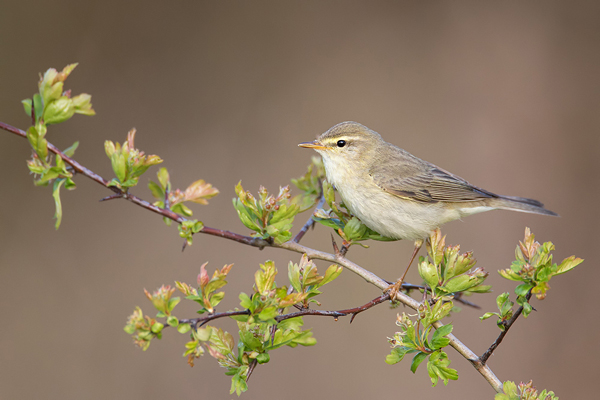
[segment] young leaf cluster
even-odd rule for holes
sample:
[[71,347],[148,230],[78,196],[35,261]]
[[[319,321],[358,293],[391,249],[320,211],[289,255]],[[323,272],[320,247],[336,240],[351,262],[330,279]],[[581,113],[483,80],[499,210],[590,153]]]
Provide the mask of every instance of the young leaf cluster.
[[[208,205],[208,200],[218,194],[219,190],[215,188],[210,184],[201,179],[196,181],[191,184],[183,191],[179,189],[172,190],[169,173],[166,168],[162,167],[157,173],[158,183],[150,181],[148,185],[152,194],[157,200],[153,204],[161,208],[168,209],[189,218],[193,215],[192,210],[183,203],[187,202],[191,202],[204,205]],[[202,222],[197,220],[185,220],[178,227],[180,237],[185,238],[188,245],[192,245],[192,236],[202,230],[204,226]],[[165,217],[163,219],[167,226],[171,226],[172,220]]]
[[[248,366],[252,363],[264,364],[270,360],[269,352],[283,346],[295,347],[299,345],[308,346],[316,344],[316,340],[312,336],[312,332],[302,330],[303,321],[301,317],[295,317],[278,321],[277,317],[283,313],[288,307],[304,302],[311,293],[306,291],[294,293],[285,286],[278,287],[275,280],[278,271],[272,261],[268,261],[261,265],[255,276],[254,294],[250,296],[242,292],[239,297],[241,307],[248,310],[250,314],[232,317],[238,321],[239,336],[237,365],[229,366],[227,374],[233,376],[231,392],[235,391],[238,395],[247,389],[245,381]],[[314,279],[323,282],[326,278],[317,276],[315,268],[315,275],[310,276]],[[294,264],[290,263],[288,275],[293,275]],[[305,286],[303,278],[299,278],[299,287]],[[314,266],[311,262],[306,263],[301,262],[300,264]],[[335,277],[331,277],[328,281],[335,279]],[[305,255],[302,260],[307,260]]]
[[460,246],[445,246],[445,236],[442,237],[440,229],[436,229],[431,234],[426,243],[427,250],[429,258],[420,257],[418,267],[419,273],[422,278],[431,289],[432,299],[446,298],[451,295],[458,293],[484,293],[490,291],[491,286],[482,284],[488,275],[482,268],[474,268],[476,261],[471,251],[460,255]]
[[[157,173],[158,183],[150,181],[148,185],[152,195],[158,200],[152,204],[162,208],[169,209],[174,212],[190,218],[193,214],[192,210],[183,203],[187,202],[191,202],[204,205],[208,205],[208,200],[218,194],[219,190],[215,188],[210,184],[201,179],[196,181],[191,184],[183,191],[179,189],[172,190],[169,173],[166,168],[162,167]],[[173,220],[164,219],[168,226]]]
[[[272,260],[265,262],[255,274],[254,294],[250,295],[240,293],[240,305],[245,312],[234,311],[231,317],[237,321],[239,338],[237,345],[233,335],[219,328],[200,323],[201,319],[178,319],[173,314],[174,307],[179,303],[180,299],[172,296],[175,289],[168,286],[163,286],[151,294],[146,291],[146,295],[158,312],[155,318],[144,316],[139,306],[129,318],[125,330],[134,337],[134,342],[145,351],[153,338],[161,339],[164,323],[158,322],[156,318],[166,318],[166,324],[176,328],[181,333],[190,333],[190,341],[186,342],[184,355],[192,367],[196,359],[208,352],[223,367],[227,369],[226,375],[232,376],[231,393],[235,392],[239,395],[247,389],[247,378],[256,364],[264,364],[270,360],[269,352],[283,346],[295,347],[299,345],[310,346],[316,343],[311,331],[302,329],[303,323],[302,317],[288,317],[282,314],[289,307],[296,305],[303,307],[308,304],[308,300],[320,293],[319,288],[338,277],[342,269],[338,266],[330,266],[324,276],[320,276],[313,262],[304,254],[299,264],[290,263],[288,271],[292,284],[291,288],[277,286],[275,279],[278,272]],[[215,315],[215,308],[224,297],[224,292],[218,290],[227,284],[226,278],[233,265],[226,265],[209,276],[204,263],[197,278],[197,288],[182,282],[176,282],[176,287],[185,295],[185,299],[193,301],[200,305],[199,314]]]
[[124,328],[125,332],[133,336],[134,343],[145,351],[150,346],[151,340],[155,337],[159,339],[162,338],[162,331],[165,326],[154,318],[144,315],[140,307],[136,307],[133,313],[129,316],[125,327]]
[[124,190],[137,185],[140,176],[144,173],[152,166],[164,162],[158,155],[148,155],[136,148],[134,142],[136,130],[132,129],[128,132],[127,139],[123,144],[115,143],[109,140],[105,141],[105,151],[108,157],[111,161],[112,168],[116,176],[110,181],[110,186],[115,186]]
[[531,291],[540,300],[544,299],[550,287],[548,282],[554,276],[562,274],[571,270],[581,263],[583,259],[572,256],[566,258],[559,264],[553,263],[553,256],[551,253],[555,248],[551,241],[541,244],[535,241],[535,237],[531,232],[529,228],[526,228],[524,241],[519,243],[515,251],[516,258],[508,269],[500,270],[499,273],[504,278],[522,283],[515,288],[515,293],[517,296],[517,303],[523,307],[523,313],[524,317],[528,316],[532,309],[526,298],[528,292]]
[[[151,339],[156,338],[161,339],[164,324],[149,316],[144,316],[140,307],[136,307],[135,311],[128,319],[126,326],[124,328],[125,332],[133,335],[134,343],[140,347],[145,351],[150,345]],[[178,326],[178,319],[172,315],[172,311],[179,302],[181,298],[177,297],[172,298],[175,289],[164,285],[151,294],[144,289],[146,296],[152,303],[154,307],[158,310],[156,318],[166,318],[169,325],[174,326]]]
[[560,400],[552,391],[543,390],[542,392],[538,393],[535,387],[533,387],[532,381],[525,383],[521,382],[518,386],[512,381],[507,381],[503,383],[503,393],[499,393],[495,395],[495,400]]
[[[216,291],[227,284],[226,278],[233,265],[226,265],[220,270],[216,270],[210,279],[206,270],[206,264],[202,264],[200,273],[197,278],[198,289],[179,281],[175,282],[177,289],[186,295],[185,299],[194,301],[202,306],[198,313],[212,313],[217,304],[223,299],[225,293]],[[187,320],[180,320],[172,314],[173,310],[180,301],[180,297],[172,297],[175,290],[168,285],[164,285],[152,293],[144,290],[146,297],[150,300],[157,311],[156,318],[165,318],[168,325],[176,328],[181,333],[185,333],[191,330],[191,323]],[[152,338],[162,338],[162,331],[165,325],[154,318],[148,316],[144,316],[141,309],[137,307],[134,313],[130,316],[124,330],[134,336],[134,342],[144,350],[148,348]],[[199,357],[203,352],[199,343],[207,341],[211,333],[198,329],[191,335],[195,346],[187,345],[186,356],[193,355],[188,361],[192,366],[194,357]]]
[[[91,105],[91,96],[86,93],[71,97],[71,90],[63,91],[65,80],[78,64],[69,64],[60,72],[52,68],[47,70],[38,83],[38,93],[35,93],[31,99],[24,99],[22,103],[26,114],[31,117],[33,124],[26,132],[27,138],[34,151],[32,159],[27,162],[29,170],[37,176],[34,182],[37,186],[46,186],[53,181],[53,196],[55,203],[56,230],[60,226],[62,215],[62,207],[60,197],[60,190],[63,185],[66,189],[71,190],[75,188],[75,184],[72,179],[73,175],[69,170],[60,156],[56,156],[54,166],[48,152],[48,143],[45,137],[47,133],[47,125],[60,123],[69,119],[76,113],[87,115],[96,115]],[[79,143],[75,143],[63,152],[66,156],[72,157]]]
[[433,324],[449,314],[453,306],[452,302],[445,302],[439,300],[431,307],[427,301],[421,307],[414,323],[406,313],[399,315],[396,322],[401,330],[395,333],[394,337],[389,340],[393,347],[391,352],[386,358],[386,363],[392,365],[401,361],[405,355],[415,353],[411,365],[411,370],[414,374],[419,366],[428,356],[427,370],[434,387],[441,378],[445,385],[450,380],[458,380],[458,374],[456,370],[449,367],[450,361],[447,355],[442,349],[449,344],[449,340],[446,336],[451,333],[453,326],[449,324],[441,326],[431,334],[434,329]]
[[359,242],[370,239],[382,241],[391,241],[396,240],[381,235],[367,227],[356,217],[350,214],[343,203],[335,203],[335,192],[333,186],[325,180],[322,185],[323,194],[330,210],[319,209],[315,211],[313,218],[316,221],[326,226],[333,228],[336,232],[343,240],[344,245],[348,247],[354,244],[358,244],[364,247],[369,247]]
[[289,186],[281,187],[278,196],[270,195],[262,185],[259,190],[257,199],[248,191],[244,191],[240,181],[235,189],[238,198],[233,198],[233,204],[242,223],[248,228],[254,231],[253,236],[265,239],[272,238],[275,242],[279,244],[290,240],[292,236],[291,229],[294,218],[300,211],[300,206],[290,201],[291,196]]
[[213,313],[215,308],[221,301],[224,298],[225,292],[215,292],[227,284],[226,278],[231,269],[233,264],[226,265],[220,270],[216,270],[210,278],[205,268],[208,263],[204,263],[201,267],[200,273],[197,278],[198,289],[194,288],[186,283],[175,281],[176,286],[182,293],[186,295],[185,299],[193,301],[201,305],[202,309],[198,310],[198,314],[209,313]]
[[290,284],[296,292],[305,295],[303,302],[304,308],[308,308],[309,302],[313,302],[319,305],[321,304],[312,298],[321,293],[318,289],[324,285],[332,281],[338,277],[342,271],[343,267],[336,265],[331,265],[327,270],[324,276],[319,276],[316,265],[311,261],[305,253],[301,259],[300,263],[296,264],[290,261],[288,272]]

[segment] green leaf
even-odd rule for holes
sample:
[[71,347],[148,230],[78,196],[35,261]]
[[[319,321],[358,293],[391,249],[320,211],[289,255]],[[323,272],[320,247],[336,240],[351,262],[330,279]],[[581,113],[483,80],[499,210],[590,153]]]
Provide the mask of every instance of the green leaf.
[[209,340],[213,335],[213,328],[209,326],[205,328],[199,328],[195,331],[193,333],[194,338],[195,338],[199,341],[204,342]]
[[121,152],[117,150],[112,154],[111,159],[112,168],[120,182],[125,182],[127,175],[126,158]]
[[62,217],[62,208],[60,196],[60,189],[66,179],[57,179],[54,183],[53,192],[52,196],[53,196],[55,203],[55,216],[56,221],[55,225],[55,229],[58,229],[61,223]]
[[534,286],[530,284],[529,284],[526,283],[518,285],[515,289],[515,294],[517,294],[519,296],[526,296],[530,289],[532,289]]
[[258,355],[256,359],[259,364],[263,364],[268,362],[270,361],[270,357],[268,353],[262,353]]
[[504,292],[498,296],[496,300],[498,309],[500,310],[505,303],[509,300],[509,294],[508,292]]
[[385,362],[390,365],[396,364],[402,360],[406,354],[413,352],[414,352],[414,350],[404,346],[400,346],[392,349],[391,353],[386,356]]
[[570,256],[562,261],[560,265],[558,265],[558,267],[554,275],[559,275],[569,271],[584,261],[583,259],[575,257],[576,256]]
[[151,332],[156,334],[157,333],[161,332],[164,327],[164,324],[160,323],[161,322],[157,322],[153,324],[151,328]]
[[415,373],[418,367],[422,362],[422,361],[426,359],[429,354],[424,352],[419,351],[413,358],[410,369],[414,373]]
[[260,294],[264,294],[273,288],[274,284],[275,277],[277,273],[277,270],[275,266],[273,261],[269,260],[264,263],[260,265],[260,269],[255,274],[256,289]]
[[174,316],[173,317],[172,315],[167,318],[167,323],[169,326],[176,327],[180,324],[179,323],[178,319]]
[[517,392],[517,386],[514,382],[510,381],[507,381],[503,383],[503,392],[505,393],[499,394],[501,393],[497,394],[496,393],[495,400],[517,400],[521,399]]
[[318,286],[321,287],[328,283],[329,283],[337,278],[341,273],[343,269],[343,267],[333,264],[328,267],[328,268],[325,273],[324,278],[319,284]]
[[38,131],[35,127],[32,126],[28,128],[26,135],[29,142],[34,150],[41,160],[46,160],[47,156],[48,156],[47,141]]
[[74,154],[79,145],[79,143],[77,140],[75,143],[63,151],[63,153],[69,157],[72,157]]
[[167,168],[163,167],[161,167],[157,173],[157,176],[160,183],[163,189],[167,189],[167,188],[170,184],[170,179],[169,174]]
[[499,317],[501,316],[497,313],[491,312],[486,312],[483,316],[479,317],[481,321],[489,318],[495,315],[497,315]]
[[32,106],[33,104],[32,99],[25,99],[21,101],[24,107],[24,110],[26,114],[29,118],[32,116]]
[[262,342],[260,338],[256,337],[253,331],[241,331],[240,329],[240,339],[247,348],[249,350],[260,350],[262,347]]
[[475,277],[471,277],[467,275],[462,275],[455,277],[450,280],[443,286],[447,291],[451,293],[460,292],[466,290],[471,287],[476,285],[479,283]]
[[346,224],[343,230],[348,240],[349,241],[361,239],[366,232],[366,226],[362,224],[358,218],[352,217]]
[[37,93],[33,95],[33,103],[36,123],[39,121],[42,116],[44,109],[44,103],[39,93]]
[[451,333],[453,328],[452,324],[448,324],[444,325],[435,331],[432,337],[430,344],[433,349],[439,349],[444,347],[449,344],[449,339],[444,337]]
[[95,111],[92,109],[91,100],[91,95],[84,93],[72,97],[73,104],[75,109],[75,112],[79,114],[91,116],[95,115]]
[[160,200],[164,200],[165,194],[161,186],[156,183],[152,181],[149,181],[148,186],[151,192],[154,197]]
[[264,309],[259,313],[258,318],[263,321],[269,321],[273,319],[278,315],[277,308],[273,307],[269,307]]
[[421,277],[427,284],[433,291],[438,286],[439,280],[438,272],[436,267],[426,259],[423,257],[419,258],[418,270]]
[[75,111],[75,107],[72,100],[66,96],[62,96],[46,105],[44,112],[44,122],[47,124],[57,124],[65,121],[69,119],[74,115]]
[[245,309],[251,309],[252,307],[252,301],[248,295],[242,292],[242,293],[239,294],[240,304],[241,307]]
[[431,355],[427,364],[428,372],[432,382],[433,386],[436,386],[439,378],[441,378],[446,386],[449,380],[457,380],[458,376],[457,371],[449,367],[450,361],[447,356],[445,352],[441,351],[437,351]]
[[190,331],[191,327],[189,323],[182,323],[177,326],[177,331],[182,334],[184,334]]
[[225,293],[223,292],[220,292],[213,294],[210,299],[211,306],[214,308],[215,307],[221,302],[225,295]]

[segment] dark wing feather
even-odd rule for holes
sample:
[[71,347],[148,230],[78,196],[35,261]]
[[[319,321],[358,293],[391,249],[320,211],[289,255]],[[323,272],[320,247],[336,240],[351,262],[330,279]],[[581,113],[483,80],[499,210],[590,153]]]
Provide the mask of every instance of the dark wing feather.
[[470,184],[465,180],[432,164],[419,159],[404,151],[394,147],[383,159],[394,160],[383,165],[376,165],[369,171],[376,185],[388,192],[397,196],[421,202],[464,202],[475,201],[498,196]]

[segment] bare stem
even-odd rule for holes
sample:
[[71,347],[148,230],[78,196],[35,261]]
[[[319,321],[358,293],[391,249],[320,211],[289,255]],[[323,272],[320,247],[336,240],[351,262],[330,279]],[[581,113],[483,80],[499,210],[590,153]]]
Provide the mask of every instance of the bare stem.
[[[506,335],[508,331],[514,323],[522,313],[524,307],[520,306],[514,314],[511,319],[504,323],[504,329],[490,347],[486,350],[484,354],[478,358],[479,363],[485,365],[490,356],[501,343]],[[526,296],[527,303],[531,299],[532,293],[530,289]]]

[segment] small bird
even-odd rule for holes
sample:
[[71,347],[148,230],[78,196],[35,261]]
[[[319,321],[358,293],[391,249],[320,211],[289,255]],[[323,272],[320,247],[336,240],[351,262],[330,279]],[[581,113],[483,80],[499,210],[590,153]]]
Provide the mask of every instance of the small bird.
[[496,209],[500,209],[555,216],[558,214],[544,208],[539,201],[526,198],[498,195],[473,185],[462,178],[419,158],[392,144],[385,142],[378,133],[358,123],[349,121],[337,124],[310,142],[300,143],[299,146],[316,150],[323,158],[327,179],[336,189],[350,212],[360,219],[363,224],[384,236],[395,239],[415,240],[415,247],[408,266],[400,279],[388,288],[393,299],[400,289],[407,272],[427,236],[444,223],[477,213]]

